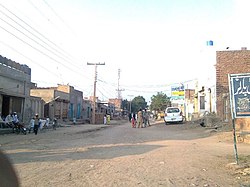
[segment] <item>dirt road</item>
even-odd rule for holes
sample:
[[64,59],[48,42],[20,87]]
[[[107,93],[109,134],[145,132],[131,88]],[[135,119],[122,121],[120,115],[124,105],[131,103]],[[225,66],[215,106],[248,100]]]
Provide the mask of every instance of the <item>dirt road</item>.
[[25,135],[15,135],[13,134],[0,136],[1,148],[11,159],[18,174],[21,186],[92,186],[99,187],[108,186],[140,186],[144,187],[161,186],[179,187],[194,186],[250,186],[250,176],[249,172],[250,158],[250,148],[249,144],[238,144],[238,151],[240,164],[236,167],[235,163],[232,136],[232,132],[219,132],[203,128],[196,124],[170,125],[164,125],[164,123],[159,123],[147,128],[138,129],[132,128],[129,123],[123,123],[119,122],[110,126],[82,125],[60,128],[55,131],[50,130],[37,135],[31,134]]

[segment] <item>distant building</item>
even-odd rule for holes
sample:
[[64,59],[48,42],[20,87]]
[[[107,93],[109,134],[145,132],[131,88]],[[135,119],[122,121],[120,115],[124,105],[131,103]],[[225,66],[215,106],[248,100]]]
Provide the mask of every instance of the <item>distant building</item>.
[[74,87],[67,85],[59,85],[56,87],[40,88],[36,87],[31,89],[30,94],[32,96],[41,97],[44,102],[45,102],[44,111],[44,117],[50,117],[48,118],[52,119],[55,117],[58,119],[64,120],[68,119],[69,120],[73,120],[73,118],[80,119],[82,119],[83,100],[83,96],[82,92],[74,89]]
[[119,99],[115,98],[116,99],[109,99],[108,103],[113,104],[114,105],[116,110],[119,111],[121,110],[122,100],[123,99]]

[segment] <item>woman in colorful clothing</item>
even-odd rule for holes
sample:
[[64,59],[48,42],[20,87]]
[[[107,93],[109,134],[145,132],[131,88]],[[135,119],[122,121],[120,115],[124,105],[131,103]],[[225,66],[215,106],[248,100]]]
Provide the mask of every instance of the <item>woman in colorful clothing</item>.
[[132,127],[135,128],[136,128],[136,114],[134,113],[133,112],[131,121],[132,123]]

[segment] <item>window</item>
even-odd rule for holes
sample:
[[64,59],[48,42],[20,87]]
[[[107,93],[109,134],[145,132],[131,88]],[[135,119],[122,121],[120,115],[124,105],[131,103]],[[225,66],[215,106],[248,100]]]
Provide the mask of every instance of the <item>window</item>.
[[205,109],[205,96],[200,96],[200,109]]
[[167,111],[167,113],[178,113],[179,111],[179,109],[177,108],[168,108]]

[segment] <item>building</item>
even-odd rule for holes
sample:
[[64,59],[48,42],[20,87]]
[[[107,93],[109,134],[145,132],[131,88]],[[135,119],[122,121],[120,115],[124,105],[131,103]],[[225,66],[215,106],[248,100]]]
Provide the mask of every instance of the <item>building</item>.
[[71,119],[75,118],[78,119],[82,119],[83,115],[82,117],[83,100],[83,93],[80,91],[73,88],[75,87],[68,85],[61,85],[59,84],[57,88],[58,91],[61,91],[69,94],[69,101],[70,101],[69,105],[68,118]]
[[88,123],[90,123],[92,118],[92,105],[91,101],[87,98],[84,98],[83,101],[83,113],[82,111],[83,120]]
[[192,114],[193,116],[194,110],[194,102],[195,90],[193,89],[185,89],[185,103],[184,108],[185,108],[184,112],[185,111],[184,115],[185,115],[187,121],[191,121],[193,117]]
[[[231,113],[230,102],[229,89],[228,74],[232,74],[249,73],[250,71],[250,51],[245,48],[240,49],[242,50],[226,51],[217,51],[216,56],[216,62],[217,60],[216,67],[216,101],[217,115],[225,122],[229,122],[230,125],[231,123]],[[236,127],[239,129],[246,129],[250,130],[250,125],[249,118],[244,118],[240,119],[236,119]]]
[[30,119],[35,112],[42,112],[43,103],[40,98],[30,98],[30,88],[32,84],[31,81],[31,69],[26,65],[18,63],[4,57],[0,56],[0,114],[4,117],[11,113],[16,112],[18,116],[20,121],[28,123]]
[[37,97],[41,97],[44,102],[45,102],[44,111],[44,117],[48,117],[51,119],[56,118],[62,120],[66,120],[81,119],[83,118],[82,114],[83,106],[83,96],[82,92],[74,89],[74,87],[67,85],[59,85],[56,87],[41,88],[35,87],[30,90],[30,95],[33,96]]

